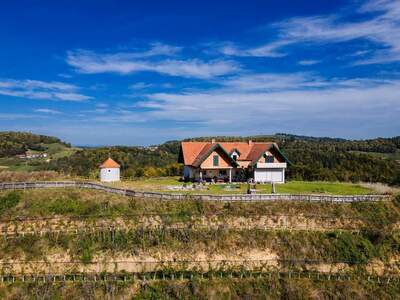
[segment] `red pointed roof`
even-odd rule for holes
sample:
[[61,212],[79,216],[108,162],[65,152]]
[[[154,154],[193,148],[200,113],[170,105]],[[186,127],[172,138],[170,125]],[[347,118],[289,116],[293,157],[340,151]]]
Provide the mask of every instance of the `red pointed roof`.
[[110,158],[109,158],[103,162],[100,166],[100,168],[120,168],[120,165],[112,159]]
[[[276,143],[268,142],[261,143],[249,142],[216,142],[212,143],[206,142],[181,142],[181,148],[183,161],[182,162],[186,165],[196,165],[196,162],[204,158],[203,156],[207,154],[209,149],[215,144],[219,144],[227,153],[231,153],[231,151],[236,150],[240,152],[240,155],[237,162],[243,161],[244,162],[253,163],[260,158],[261,155],[266,151],[275,148],[279,152],[280,152],[278,147]],[[284,157],[282,157],[283,160],[288,160]]]

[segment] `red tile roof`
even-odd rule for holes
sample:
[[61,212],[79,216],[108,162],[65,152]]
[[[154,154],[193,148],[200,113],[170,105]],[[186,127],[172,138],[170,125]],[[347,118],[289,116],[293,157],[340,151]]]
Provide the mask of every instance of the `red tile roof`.
[[120,168],[120,165],[112,159],[110,158],[109,158],[103,162],[100,166],[100,168]]
[[[227,153],[231,153],[234,149],[240,152],[240,157],[239,155],[238,161],[249,161],[252,163],[260,157],[265,151],[270,149],[275,146],[277,148],[278,146],[274,143],[264,143],[242,142],[215,142],[215,144],[219,144]],[[181,149],[183,157],[183,163],[186,165],[194,165],[196,161],[201,160],[203,155],[207,154],[209,149],[212,147],[213,143],[207,142],[181,142]]]

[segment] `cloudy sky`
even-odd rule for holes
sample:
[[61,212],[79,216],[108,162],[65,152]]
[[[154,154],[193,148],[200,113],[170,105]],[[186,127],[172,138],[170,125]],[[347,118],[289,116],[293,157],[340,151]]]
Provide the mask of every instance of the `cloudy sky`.
[[211,135],[251,135],[281,132],[306,135],[357,138],[400,135],[400,0],[342,1],[185,1],[17,1],[3,2],[0,11],[0,130],[21,130],[58,136],[76,145],[144,145],[188,137]]

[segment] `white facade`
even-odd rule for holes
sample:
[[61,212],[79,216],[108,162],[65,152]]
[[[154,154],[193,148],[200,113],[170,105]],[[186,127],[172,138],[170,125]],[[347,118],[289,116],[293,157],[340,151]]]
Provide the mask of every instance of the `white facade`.
[[101,168],[100,171],[100,181],[103,182],[111,182],[120,181],[120,168]]
[[254,171],[254,181],[260,183],[284,183],[285,181],[285,169],[283,168],[256,168]]
[[255,168],[254,171],[254,180],[255,182],[266,183],[284,183],[285,181],[285,170],[287,166],[287,163],[257,163]]

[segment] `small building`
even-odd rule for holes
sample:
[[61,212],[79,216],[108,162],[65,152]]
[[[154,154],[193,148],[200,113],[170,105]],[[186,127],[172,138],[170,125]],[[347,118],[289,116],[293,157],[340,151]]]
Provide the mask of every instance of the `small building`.
[[244,182],[251,179],[255,182],[264,183],[285,183],[285,169],[290,162],[280,150],[276,143],[253,143],[252,141],[244,142],[217,142],[214,139],[210,142],[182,142],[178,161],[184,164],[184,176],[185,180],[204,181]]
[[120,181],[120,165],[112,159],[110,158],[109,158],[103,162],[100,166],[100,181],[103,182],[111,182]]

